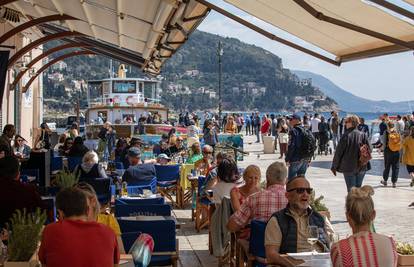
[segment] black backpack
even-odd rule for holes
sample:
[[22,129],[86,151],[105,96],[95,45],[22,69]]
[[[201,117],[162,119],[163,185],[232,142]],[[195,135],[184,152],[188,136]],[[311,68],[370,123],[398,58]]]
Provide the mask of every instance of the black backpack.
[[302,127],[296,127],[298,130],[299,128],[302,135],[302,143],[300,148],[300,152],[299,152],[301,159],[310,159],[313,157],[316,150],[317,149],[316,140],[314,136],[310,130]]

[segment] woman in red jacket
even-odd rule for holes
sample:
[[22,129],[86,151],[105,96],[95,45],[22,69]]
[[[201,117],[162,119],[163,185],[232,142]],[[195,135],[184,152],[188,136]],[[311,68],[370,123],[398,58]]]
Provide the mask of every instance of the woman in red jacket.
[[262,139],[263,141],[263,136],[265,136],[269,135],[270,129],[270,125],[271,127],[270,121],[268,120],[266,115],[263,115],[262,120],[261,131]]

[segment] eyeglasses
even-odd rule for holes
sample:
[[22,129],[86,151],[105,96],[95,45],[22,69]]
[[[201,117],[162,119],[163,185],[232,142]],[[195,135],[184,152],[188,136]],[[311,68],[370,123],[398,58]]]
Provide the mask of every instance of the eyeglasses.
[[313,188],[294,188],[286,191],[289,192],[296,191],[297,194],[303,194],[306,190],[307,194],[312,194],[313,190]]

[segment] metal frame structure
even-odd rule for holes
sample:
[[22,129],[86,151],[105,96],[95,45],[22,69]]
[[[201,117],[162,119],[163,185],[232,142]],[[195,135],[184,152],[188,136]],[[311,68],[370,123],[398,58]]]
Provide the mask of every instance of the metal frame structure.
[[45,36],[30,43],[16,52],[9,60],[8,64],[8,68],[10,68],[15,64],[17,60],[30,51],[36,47],[45,43],[49,41],[54,40],[61,39],[65,37],[77,36],[84,35],[82,34],[77,32],[65,31],[63,32],[57,33]]
[[44,52],[35,58],[26,66],[27,68],[23,70],[21,70],[15,78],[13,82],[8,89],[13,90],[17,84],[26,72],[32,67],[39,61],[44,58],[54,53],[65,49],[82,47],[86,47],[90,45],[88,45],[80,43],[67,43],[50,49]]
[[4,42],[13,36],[27,29],[47,22],[65,20],[78,20],[78,19],[68,15],[62,14],[64,15],[52,15],[38,18],[30,20],[13,28],[7,32],[3,34],[0,38],[0,44]]
[[78,51],[74,51],[60,56],[50,61],[39,69],[33,77],[24,85],[22,89],[22,93],[25,93],[30,86],[37,77],[45,70],[50,66],[58,62],[67,58],[76,56],[85,55],[93,55],[97,54],[91,51],[79,50]]
[[205,0],[195,0],[213,10],[249,28],[270,39],[281,43],[293,48],[310,55],[327,62],[335,65],[340,67],[341,62],[330,58],[306,48],[289,41],[285,39],[279,37],[241,18]]

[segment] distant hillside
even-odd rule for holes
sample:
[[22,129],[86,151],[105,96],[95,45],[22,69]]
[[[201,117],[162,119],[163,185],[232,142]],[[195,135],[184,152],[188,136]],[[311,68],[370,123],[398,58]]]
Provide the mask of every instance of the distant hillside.
[[[337,107],[334,100],[325,96],[321,91],[308,84],[300,84],[297,76],[283,66],[281,58],[262,48],[244,43],[234,38],[227,38],[199,31],[195,31],[184,45],[168,60],[162,71],[162,103],[175,110],[183,109],[190,110],[216,109],[218,105],[218,65],[217,46],[220,40],[223,46],[222,67],[222,97],[224,110],[247,110],[258,109],[262,111],[271,111],[294,110],[294,102],[295,96],[302,96],[318,110],[331,110]],[[79,95],[81,100],[81,105],[85,107],[86,91],[75,92],[75,88],[79,85],[80,80],[108,78],[109,59],[101,56],[89,57],[85,55],[64,60],[67,66],[62,69],[50,68],[44,72],[44,95],[46,109],[63,111],[73,106],[73,98]],[[128,77],[141,77],[145,75],[138,68],[129,68]],[[58,42],[50,42],[45,45],[45,49],[56,46]],[[116,71],[120,62],[113,61],[114,68]]]
[[302,79],[312,78],[312,85],[318,87],[323,93],[332,98],[338,103],[340,109],[344,111],[353,112],[411,112],[410,107],[410,103],[406,101],[401,102],[379,101],[375,101],[356,96],[346,91],[332,82],[328,79],[320,75],[311,72],[305,71],[294,70],[292,72]]

